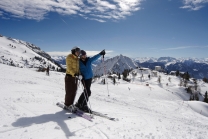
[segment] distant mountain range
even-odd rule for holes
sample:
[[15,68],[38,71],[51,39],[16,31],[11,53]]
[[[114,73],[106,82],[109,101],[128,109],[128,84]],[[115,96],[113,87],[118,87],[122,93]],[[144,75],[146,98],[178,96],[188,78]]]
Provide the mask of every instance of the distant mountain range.
[[[181,72],[186,72],[188,71],[191,76],[198,79],[201,79],[205,77],[207,78],[208,76],[208,58],[200,58],[202,59],[196,58],[178,58],[168,57],[152,58],[154,57],[147,58],[149,57],[136,58],[132,59],[128,57],[122,55],[111,58],[108,58],[105,62],[105,68],[106,72],[116,72],[121,73],[126,69],[131,69],[137,67],[144,67],[149,68],[153,70],[155,69],[155,66],[161,66],[165,72],[175,71],[178,70]],[[99,75],[103,74],[103,64],[101,60],[100,59],[93,63],[93,67],[94,73],[95,75]],[[51,57],[53,58],[64,67],[65,65],[65,57]]]
[[133,60],[138,63],[142,63],[146,62],[151,63],[158,62],[167,63],[182,62],[193,62],[200,63],[204,63],[208,64],[208,58],[181,58],[165,57],[156,58],[152,57],[137,57],[139,58],[134,58]]
[[208,58],[200,58],[202,59],[196,58],[178,58],[178,59],[170,57],[151,58],[146,58],[148,57],[144,58],[135,58],[134,60],[138,65],[142,67],[146,67],[154,70],[155,66],[160,66],[167,72],[174,71],[178,70],[182,72],[189,72],[190,75],[195,78],[200,79],[206,77],[207,79],[208,75]]

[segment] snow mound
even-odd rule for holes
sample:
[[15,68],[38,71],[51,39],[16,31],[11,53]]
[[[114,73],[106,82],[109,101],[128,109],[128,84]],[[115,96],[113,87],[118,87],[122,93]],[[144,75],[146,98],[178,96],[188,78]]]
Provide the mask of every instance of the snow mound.
[[203,102],[197,101],[192,101],[188,102],[190,107],[193,108],[191,109],[198,113],[207,117],[208,117],[208,104]]

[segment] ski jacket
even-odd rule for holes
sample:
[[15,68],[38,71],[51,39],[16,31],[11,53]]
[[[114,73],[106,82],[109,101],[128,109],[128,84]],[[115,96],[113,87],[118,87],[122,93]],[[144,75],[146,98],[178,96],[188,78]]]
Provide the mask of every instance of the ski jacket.
[[91,65],[92,67],[92,62],[98,59],[101,55],[99,54],[96,55],[90,58],[88,58],[90,57],[86,58],[86,61],[82,61],[81,58],[79,62],[80,71],[82,75],[84,80],[85,80],[89,79],[93,77],[93,73],[92,69]]
[[66,58],[66,74],[70,74],[73,78],[74,76],[74,74],[79,74],[79,60],[77,56],[72,54],[69,54]]

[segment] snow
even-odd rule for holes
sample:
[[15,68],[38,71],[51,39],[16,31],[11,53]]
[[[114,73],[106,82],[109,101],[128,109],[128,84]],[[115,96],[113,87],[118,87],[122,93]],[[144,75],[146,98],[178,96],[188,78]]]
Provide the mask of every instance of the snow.
[[188,104],[189,104],[189,105],[192,109],[193,110],[198,113],[207,117],[208,117],[208,105],[206,103],[195,101],[192,102],[191,100]]
[[[50,57],[48,54],[43,51],[38,47],[30,43],[24,41],[11,38],[10,37],[8,38],[4,36],[2,37],[0,37],[0,63],[2,63],[10,65],[12,64],[14,66],[22,68],[31,68],[46,67],[49,65],[53,66],[54,68],[58,68],[57,67],[52,61],[48,60]],[[34,58],[37,57],[41,58],[41,60],[38,60]]]
[[[50,71],[50,76],[46,76],[45,72],[37,72],[33,69],[13,67],[0,63],[0,95],[0,139],[8,139],[19,138],[24,139],[28,138],[37,139],[61,139],[68,138],[76,139],[87,138],[96,139],[101,138],[120,139],[133,138],[165,139],[169,138],[178,139],[196,139],[194,138],[206,139],[208,135],[207,128],[208,130],[208,104],[196,101],[188,101],[190,96],[183,87],[178,86],[180,80],[175,76],[168,76],[161,73],[157,73],[161,76],[161,85],[157,81],[157,77],[151,77],[150,81],[147,75],[152,73],[149,71],[142,72],[136,69],[137,75],[131,83],[116,79],[117,84],[113,85],[112,80],[108,79],[108,90],[106,85],[101,84],[101,79],[95,80],[91,86],[92,94],[90,98],[91,107],[93,110],[108,114],[108,116],[115,117],[117,121],[112,121],[99,117],[94,116],[92,122],[67,112],[56,106],[56,103],[64,101],[65,92],[64,81],[64,73]],[[198,81],[203,91],[208,90],[208,84]],[[80,84],[77,92],[76,101],[82,92],[83,88]],[[169,77],[171,78],[171,82],[167,81]],[[139,78],[143,74],[143,79]]]

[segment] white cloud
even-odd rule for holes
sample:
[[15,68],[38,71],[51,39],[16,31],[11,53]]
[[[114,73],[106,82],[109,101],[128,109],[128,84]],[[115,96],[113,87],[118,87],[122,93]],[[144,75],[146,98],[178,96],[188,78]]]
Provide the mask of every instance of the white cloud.
[[208,0],[183,0],[184,5],[185,6],[179,7],[183,9],[198,10],[205,6],[206,3],[207,5],[208,1]]
[[[131,15],[133,11],[134,12],[140,9],[140,5],[143,0],[33,0],[35,1],[29,0],[1,0],[0,3],[0,9],[11,14],[13,17],[20,18],[24,18],[36,20],[42,20],[46,17],[49,12],[56,12],[63,15],[72,15],[74,14],[81,15],[86,19],[92,19],[96,18],[97,21],[101,22],[105,22],[106,19],[117,20],[125,18],[125,17]],[[0,15],[2,14],[1,12]]]
[[183,47],[179,47],[165,48],[160,50],[176,50],[185,49],[198,48],[199,49],[208,48],[208,46],[181,46]]
[[100,22],[106,22],[106,21],[101,19],[89,18],[90,20],[94,20]]

